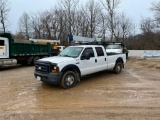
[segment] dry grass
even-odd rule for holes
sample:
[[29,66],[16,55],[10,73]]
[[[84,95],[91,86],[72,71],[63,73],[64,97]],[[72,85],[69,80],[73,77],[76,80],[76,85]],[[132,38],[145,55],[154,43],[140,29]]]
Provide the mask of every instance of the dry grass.
[[143,58],[145,59],[139,58],[130,58],[128,62],[132,65],[137,66],[135,67],[140,68],[141,66],[141,68],[145,67],[151,69],[159,69],[160,71],[160,59],[149,59]]

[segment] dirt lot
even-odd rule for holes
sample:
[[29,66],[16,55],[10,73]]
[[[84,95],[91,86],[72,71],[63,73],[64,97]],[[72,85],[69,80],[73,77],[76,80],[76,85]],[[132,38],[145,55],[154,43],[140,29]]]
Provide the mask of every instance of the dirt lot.
[[96,74],[85,77],[78,85],[71,89],[65,90],[58,86],[45,84],[40,81],[35,80],[33,73],[35,68],[31,66],[19,66],[11,68],[0,69],[0,120],[55,120],[110,120],[114,119],[119,120],[132,120],[130,119],[139,120],[160,120],[160,60],[151,60],[133,59],[129,59],[122,73],[118,75],[108,71],[101,72]]

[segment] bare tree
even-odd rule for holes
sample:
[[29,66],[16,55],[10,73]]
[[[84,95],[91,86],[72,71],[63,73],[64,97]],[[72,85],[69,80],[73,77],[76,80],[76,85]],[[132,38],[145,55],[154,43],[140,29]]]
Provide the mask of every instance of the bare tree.
[[150,18],[145,18],[147,19],[142,19],[141,24],[141,30],[142,32],[145,36],[146,40],[151,41],[155,44],[155,45],[160,47],[160,34],[159,30],[156,29],[157,27],[156,23]]
[[[131,23],[129,19],[124,15],[119,17],[116,13],[116,9],[119,3],[120,3],[119,0],[106,0],[106,3],[101,2],[105,9],[106,10],[102,9],[102,6],[97,2],[93,0],[89,0],[86,4],[80,7],[78,5],[79,0],[60,0],[58,5],[60,6],[56,7],[52,8],[54,9],[44,11],[40,13],[32,14],[28,15],[27,13],[23,13],[23,14],[19,20],[20,26],[20,32],[22,33],[26,36],[27,40],[31,34],[29,33],[32,33],[32,37],[36,38],[51,39],[61,39],[62,46],[63,45],[67,43],[68,45],[68,34],[80,35],[86,37],[94,37],[97,35],[105,40],[108,31],[111,35],[111,41],[113,41],[114,36],[116,39],[121,38],[124,40],[127,35],[128,35],[131,28]],[[81,9],[77,10],[77,8],[78,7]],[[106,11],[107,9],[107,13],[106,15]]]
[[10,11],[8,4],[9,3],[8,0],[0,0],[0,15],[2,27],[3,32],[5,33],[6,31],[6,23],[9,11]]
[[31,18],[31,20],[30,25],[33,30],[33,36],[32,37],[37,39],[38,37],[39,39],[42,38],[42,30],[43,30],[41,18],[42,13],[39,12],[35,14],[32,14],[30,18]]
[[158,33],[160,30],[160,1],[158,2],[156,2],[152,3],[151,11],[153,11],[154,15],[154,19],[151,21],[154,22],[156,25],[156,29]]
[[51,21],[52,23],[52,16],[50,12],[51,11],[45,11],[44,13],[43,11],[42,17],[41,21],[42,19],[42,25],[45,31],[45,37],[48,39],[52,39],[52,28],[51,23],[52,25]]
[[111,41],[113,41],[114,34],[115,30],[114,32],[115,26],[114,21],[115,19],[116,9],[120,3],[120,0],[105,0],[105,2],[104,2],[101,0],[101,2],[103,6],[108,13],[108,21],[109,19],[108,27],[110,31],[111,35]]
[[51,26],[53,34],[52,35],[54,39],[57,39],[59,35],[59,30],[60,26],[59,21],[57,14],[57,12],[58,11],[55,10],[51,11],[52,18],[51,25]]
[[[83,15],[82,11],[77,11],[75,15],[75,19],[73,29],[73,34],[76,35],[82,35],[82,32],[84,30],[80,29],[83,27],[84,19],[84,15],[83,17],[84,13]],[[81,31],[81,30],[82,30],[82,31]]]
[[100,24],[98,28],[98,34],[99,32],[98,36],[101,37],[105,42],[106,38],[106,32],[108,28],[107,27],[107,23],[108,23],[106,14],[103,14],[105,13],[101,11],[100,13],[100,17],[99,18]]
[[94,36],[96,29],[97,26],[98,28],[98,24],[101,22],[97,19],[100,17],[101,9],[101,8],[98,2],[93,1],[95,0],[91,0],[87,3],[87,7],[86,5],[87,11],[86,9],[87,13],[86,12],[88,19],[88,20],[90,24],[89,28],[90,32],[89,34],[91,34],[88,36],[92,38]]
[[88,26],[87,28],[89,29],[88,23],[87,25],[88,21],[88,19],[86,14],[86,10],[83,5],[82,8],[77,11],[76,10],[76,14],[74,14],[73,29],[72,33],[75,35],[86,36],[87,36],[86,30],[86,26]]
[[78,5],[79,1],[80,0],[60,0],[59,3],[60,8],[63,9],[65,14],[67,18],[67,21],[69,32],[71,35],[73,30],[72,29],[74,22],[75,18],[74,20],[74,17],[73,17],[76,11],[76,6]]
[[141,31],[145,34],[147,34],[145,35],[155,32],[153,31],[155,27],[154,21],[153,23],[152,19],[148,18],[144,19],[142,19],[141,22]]
[[[152,4],[152,7],[150,9],[154,14],[154,18],[144,18],[141,20],[140,29],[142,33],[138,35],[133,34],[135,35],[133,40],[131,40],[135,42],[134,43],[135,46],[134,47],[131,42],[131,45],[131,46],[137,49],[160,49],[160,1],[155,2],[155,0]],[[129,42],[130,44],[130,39]]]
[[68,20],[66,16],[66,14],[63,9],[57,8],[53,9],[52,10],[52,18],[53,16],[52,21],[52,25],[54,36],[56,36],[56,38],[61,40],[61,44],[63,45],[67,45],[68,43],[68,37],[67,39],[68,33]]
[[153,2],[152,4],[151,11],[153,11],[155,16],[155,21],[157,21],[160,25],[160,1],[156,2]]
[[28,13],[24,12],[20,18],[19,21],[19,28],[22,33],[23,33],[27,40],[29,40],[30,35],[29,37],[30,27],[30,17]]
[[131,19],[127,18],[127,16],[123,13],[121,14],[119,14],[115,20],[115,24],[114,22],[115,26],[115,31],[114,35],[116,39],[117,42],[119,39],[120,38],[122,38],[123,43],[124,42],[126,37],[130,35],[132,32],[134,28],[133,21],[132,23]]

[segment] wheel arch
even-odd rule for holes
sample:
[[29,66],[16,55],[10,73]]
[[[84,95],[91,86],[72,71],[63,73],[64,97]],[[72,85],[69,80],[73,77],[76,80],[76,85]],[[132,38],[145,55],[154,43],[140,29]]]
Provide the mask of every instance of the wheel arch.
[[124,63],[123,58],[120,57],[116,60],[115,65],[119,62],[121,62],[123,65],[123,69],[124,67]]
[[65,73],[63,72],[69,71],[73,71],[79,74],[79,78],[81,76],[81,72],[78,66],[70,64],[70,65],[65,66],[61,71],[61,72]]

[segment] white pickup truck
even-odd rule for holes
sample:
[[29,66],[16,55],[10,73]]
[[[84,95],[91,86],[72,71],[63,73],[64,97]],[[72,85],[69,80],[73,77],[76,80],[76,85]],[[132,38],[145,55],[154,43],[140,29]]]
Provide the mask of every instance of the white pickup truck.
[[45,83],[55,84],[59,84],[64,88],[70,88],[76,85],[77,82],[80,81],[80,78],[87,75],[101,71],[106,70],[112,70],[117,74],[121,72],[124,67],[124,65],[126,62],[126,55],[124,54],[113,54],[107,55],[103,46],[101,45],[81,45],[77,46],[70,46],[63,50],[59,55],[59,56],[44,58],[37,61],[35,65],[35,70],[34,74],[36,79],[41,81]]

